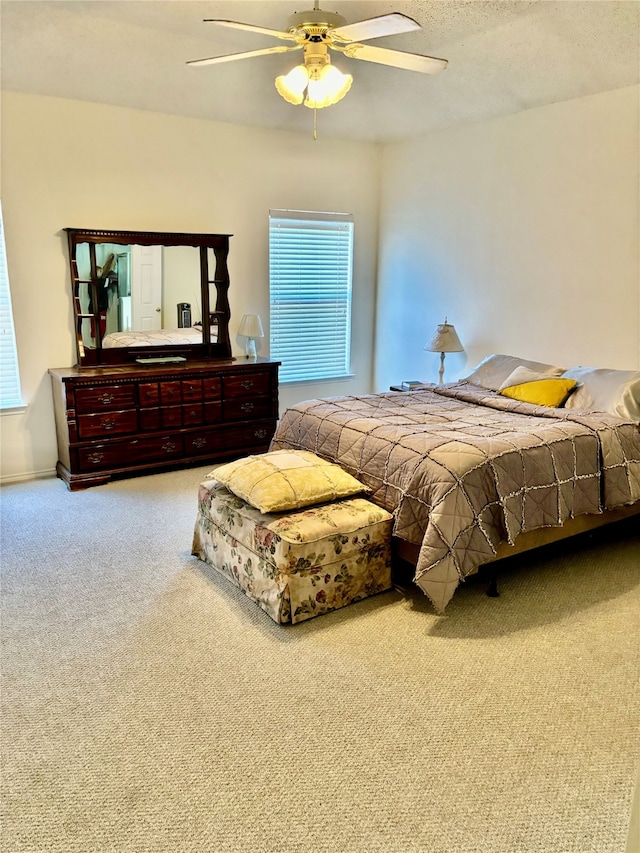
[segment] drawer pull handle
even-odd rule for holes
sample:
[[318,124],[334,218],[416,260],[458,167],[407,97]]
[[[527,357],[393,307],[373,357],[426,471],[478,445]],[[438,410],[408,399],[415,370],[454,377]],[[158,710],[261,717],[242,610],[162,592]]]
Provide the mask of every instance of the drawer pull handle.
[[248,390],[252,388],[254,384],[254,382],[250,380],[246,380],[241,382],[241,386],[244,390]]
[[252,402],[245,402],[247,403],[243,403],[240,407],[241,411],[245,412],[249,412],[253,411],[254,407],[254,403]]
[[88,461],[93,464],[99,464],[103,459],[105,455],[101,452],[95,452],[88,455]]
[[149,389],[145,389],[144,395],[145,399],[150,400],[148,399],[153,399],[155,395],[153,390]]
[[205,438],[199,437],[195,439],[194,438],[193,442],[193,446],[199,449],[205,447],[207,442]]
[[104,393],[98,397],[98,401],[103,404],[107,405],[112,402],[115,398],[113,394],[109,393]]
[[101,426],[106,430],[110,430],[114,428],[116,425],[116,420],[112,419],[103,419],[101,422]]
[[171,441],[167,441],[162,445],[162,449],[167,453],[173,452],[176,448],[176,444]]
[[258,429],[254,431],[254,437],[258,439],[263,439],[267,437],[267,430],[265,429]]

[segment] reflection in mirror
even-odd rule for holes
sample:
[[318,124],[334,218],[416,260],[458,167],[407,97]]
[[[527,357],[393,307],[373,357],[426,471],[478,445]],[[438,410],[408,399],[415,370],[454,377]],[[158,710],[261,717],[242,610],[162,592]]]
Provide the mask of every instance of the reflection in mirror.
[[[97,306],[93,305],[90,280],[91,276],[90,243],[78,243],[76,258],[81,285],[79,294],[82,313],[98,313],[101,339],[103,348],[202,343],[202,315],[201,311],[199,253],[197,248],[190,246],[126,246],[108,243],[95,245],[97,281]],[[93,323],[83,325],[82,338],[85,348],[96,347],[96,329]]]
[[229,279],[227,262],[230,235],[185,233],[102,230],[65,228],[68,240],[73,305],[79,366],[86,367],[105,364],[125,364],[137,360],[156,361],[160,358],[231,358],[231,347],[228,328],[230,313],[228,297]]

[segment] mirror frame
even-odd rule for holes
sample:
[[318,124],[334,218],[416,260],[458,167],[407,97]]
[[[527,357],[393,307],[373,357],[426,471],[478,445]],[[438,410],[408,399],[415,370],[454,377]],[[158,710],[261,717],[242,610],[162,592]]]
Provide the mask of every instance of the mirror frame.
[[[229,334],[230,309],[228,300],[229,276],[227,263],[230,234],[181,233],[65,228],[67,232],[78,368],[126,364],[141,359],[172,357],[203,360],[232,358]],[[203,343],[113,348],[103,349],[99,320],[97,264],[95,246],[103,243],[149,246],[192,246],[198,248],[200,256],[200,279]],[[77,246],[83,243],[89,243],[91,278],[79,280],[77,264]],[[96,348],[87,348],[82,337],[82,323],[87,320],[93,320],[96,333]],[[93,312],[83,312],[80,299],[80,284],[89,284]],[[214,279],[210,278],[208,252],[211,248],[215,257]],[[212,320],[218,325],[217,342],[210,341]],[[216,289],[215,307],[211,308],[210,287],[213,283]]]

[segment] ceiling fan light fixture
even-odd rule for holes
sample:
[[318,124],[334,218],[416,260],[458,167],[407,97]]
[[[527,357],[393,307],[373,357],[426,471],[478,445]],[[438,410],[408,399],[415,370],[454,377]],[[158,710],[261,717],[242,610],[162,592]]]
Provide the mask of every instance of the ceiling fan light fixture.
[[353,79],[352,75],[342,73],[334,66],[328,63],[321,68],[313,68],[310,73],[306,99],[303,104],[309,108],[318,109],[335,104],[345,96],[351,87]]
[[278,92],[287,102],[295,105],[299,105],[303,102],[305,91],[309,82],[309,73],[305,65],[297,65],[288,74],[279,76],[275,79],[275,86]]
[[319,10],[319,0],[314,0],[314,9],[296,13],[290,17],[287,32],[227,19],[204,19],[209,23],[270,36],[289,42],[288,46],[282,45],[188,61],[187,65],[207,65],[303,49],[304,63],[293,68],[288,74],[275,77],[275,87],[282,98],[293,105],[303,104],[314,110],[335,104],[345,96],[351,87],[353,78],[331,66],[329,50],[338,51],[345,57],[426,74],[435,74],[448,66],[445,59],[361,44],[369,40],[420,29],[420,23],[398,11],[349,24],[340,14]]

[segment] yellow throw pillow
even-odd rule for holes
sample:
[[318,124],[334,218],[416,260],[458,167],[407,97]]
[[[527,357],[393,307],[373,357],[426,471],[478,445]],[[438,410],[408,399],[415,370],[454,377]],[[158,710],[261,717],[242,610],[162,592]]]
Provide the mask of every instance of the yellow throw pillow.
[[532,404],[553,407],[561,407],[578,383],[574,380],[558,378],[549,378],[506,387],[500,391],[502,395],[513,399]]
[[322,459],[309,451],[279,450],[259,455],[249,456],[218,467],[212,471],[210,475],[243,500],[264,513],[281,512],[315,504],[324,503],[371,490],[336,465]]

